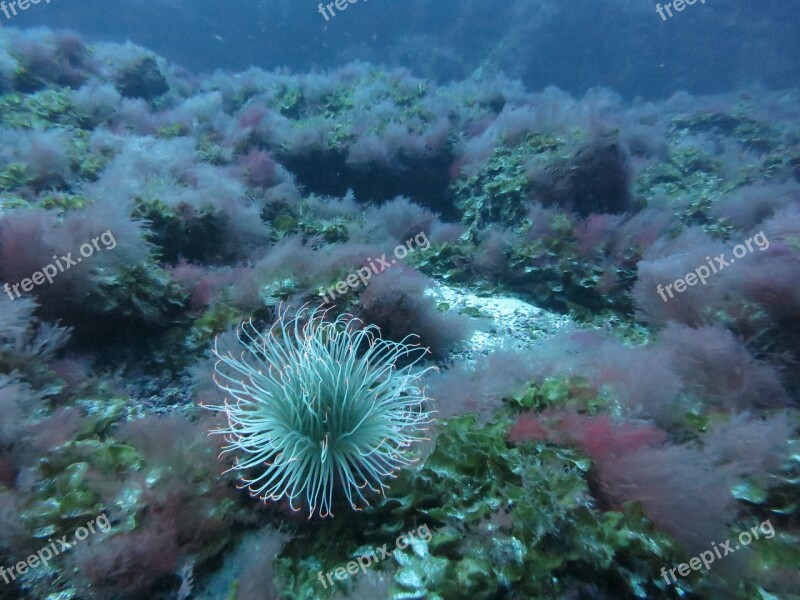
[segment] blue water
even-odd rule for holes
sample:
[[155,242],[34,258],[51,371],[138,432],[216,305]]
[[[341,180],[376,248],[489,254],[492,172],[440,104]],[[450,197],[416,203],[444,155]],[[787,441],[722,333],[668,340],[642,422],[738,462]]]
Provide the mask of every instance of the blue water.
[[501,2],[422,0],[3,0],[0,14],[0,600],[280,600],[800,599],[800,53],[800,4],[784,0],[512,0]]
[[51,4],[31,8],[14,22],[26,27],[41,25],[72,28],[92,38],[136,42],[192,70],[208,72],[221,68],[240,70],[252,65],[270,69],[285,66],[301,71],[316,67],[327,68],[355,60],[409,68],[418,75],[443,80],[468,77],[477,69],[501,69],[534,89],[554,85],[577,94],[595,86],[608,86],[629,97],[662,97],[680,89],[698,93],[718,93],[746,83],[759,82],[770,88],[797,86],[800,68],[797,40],[797,6],[778,0],[711,0],[686,7],[664,22],[650,0],[577,0],[567,4],[550,0],[517,0],[500,3],[462,1],[450,6],[435,0],[359,0],[338,17],[325,20],[312,0],[239,0],[233,6],[211,0],[165,2],[121,0],[110,11],[101,0],[52,0]]

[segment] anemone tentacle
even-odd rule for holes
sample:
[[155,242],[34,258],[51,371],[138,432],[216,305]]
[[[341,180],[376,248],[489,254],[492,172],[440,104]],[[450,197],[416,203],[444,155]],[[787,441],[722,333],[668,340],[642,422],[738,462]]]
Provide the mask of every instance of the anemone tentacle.
[[[211,432],[225,436],[223,451],[237,454],[232,470],[240,471],[243,487],[264,501],[287,499],[292,510],[301,510],[296,504],[304,501],[310,518],[318,511],[321,516],[332,516],[333,490],[340,488],[353,509],[358,510],[357,500],[369,504],[362,490],[383,494],[388,487],[384,479],[395,477],[395,472],[415,463],[406,451],[413,443],[423,440],[426,427],[432,422],[431,413],[425,410],[427,398],[417,382],[425,370],[417,369],[427,350],[410,342],[410,337],[398,342],[383,340],[376,325],[365,325],[346,314],[327,322],[325,311],[301,309],[290,318],[284,309],[274,324],[262,334],[250,322],[242,323],[237,335],[244,349],[237,357],[214,346],[216,361],[214,381],[228,396],[222,405],[206,407],[226,414],[228,426]],[[411,358],[402,368],[396,367],[399,359]]]

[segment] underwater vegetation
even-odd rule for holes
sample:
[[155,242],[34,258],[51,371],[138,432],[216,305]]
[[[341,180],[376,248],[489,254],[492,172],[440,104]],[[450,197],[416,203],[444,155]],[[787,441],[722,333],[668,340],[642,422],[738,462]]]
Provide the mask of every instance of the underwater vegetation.
[[[0,556],[0,598],[66,599],[561,598],[797,598],[800,580],[800,461],[797,362],[800,356],[800,94],[756,89],[706,98],[680,93],[660,102],[626,102],[609,90],[594,89],[577,99],[553,87],[534,93],[502,75],[440,83],[358,62],[327,72],[261,71],[192,75],[135,44],[88,44],[72,33],[3,29],[0,33],[0,284]],[[775,533],[674,581],[662,574],[768,521]],[[392,255],[384,271],[324,302],[320,295]],[[730,263],[701,283],[687,276],[722,254]],[[731,262],[737,244],[758,237],[769,241]],[[392,250],[418,237],[431,243],[401,257]],[[38,553],[61,538],[71,545],[44,562]],[[680,279],[685,289],[666,300],[656,290]],[[76,535],[98,516],[110,525],[85,536]],[[368,569],[357,558],[375,555]]]

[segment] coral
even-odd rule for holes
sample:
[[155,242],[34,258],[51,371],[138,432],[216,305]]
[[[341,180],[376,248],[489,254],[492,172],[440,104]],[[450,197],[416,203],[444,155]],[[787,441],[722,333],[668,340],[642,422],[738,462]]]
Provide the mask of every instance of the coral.
[[[412,370],[425,352],[408,344],[385,341],[377,337],[375,326],[356,328],[342,316],[329,323],[322,312],[310,311],[307,322],[301,326],[302,310],[289,319],[285,310],[268,332],[261,334],[251,325],[243,324],[239,338],[244,348],[238,360],[232,353],[221,354],[215,347],[217,385],[232,396],[224,405],[207,407],[226,414],[229,427],[214,431],[227,437],[226,451],[238,453],[235,469],[244,472],[267,464],[267,468],[250,479],[243,473],[243,480],[254,496],[278,501],[285,497],[294,511],[298,497],[311,518],[317,510],[321,516],[332,516],[334,487],[341,488],[353,509],[357,500],[369,503],[361,489],[382,493],[387,487],[383,480],[412,462],[403,450],[417,440],[431,419],[423,407],[426,398],[416,385],[417,375]],[[398,370],[395,363],[410,356],[412,363]]]

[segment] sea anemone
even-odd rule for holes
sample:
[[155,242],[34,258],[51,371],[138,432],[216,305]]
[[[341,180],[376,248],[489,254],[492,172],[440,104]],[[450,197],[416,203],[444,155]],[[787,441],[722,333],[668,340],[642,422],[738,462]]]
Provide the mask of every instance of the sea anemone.
[[[236,359],[231,352],[221,353],[215,342],[215,383],[229,395],[222,406],[207,407],[226,413],[229,427],[212,431],[226,437],[224,452],[238,453],[232,470],[257,472],[250,478],[243,474],[241,479],[253,496],[278,501],[285,497],[293,511],[301,510],[294,502],[304,498],[311,519],[318,508],[320,516],[332,516],[333,491],[340,488],[353,509],[358,510],[357,499],[368,505],[363,489],[383,493],[388,487],[384,480],[415,461],[405,451],[411,444],[420,440],[432,416],[424,409],[427,399],[417,383],[423,372],[414,368],[426,353],[426,348],[407,343],[409,338],[396,342],[381,339],[376,325],[365,326],[348,314],[327,322],[324,311],[312,310],[303,324],[304,308],[289,319],[285,309],[267,333],[259,333],[251,323],[242,323],[237,335],[244,348]],[[400,358],[406,362],[402,368],[396,368]]]

